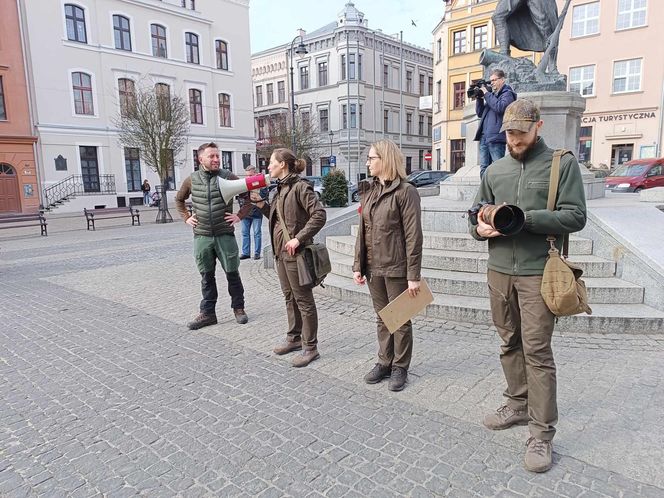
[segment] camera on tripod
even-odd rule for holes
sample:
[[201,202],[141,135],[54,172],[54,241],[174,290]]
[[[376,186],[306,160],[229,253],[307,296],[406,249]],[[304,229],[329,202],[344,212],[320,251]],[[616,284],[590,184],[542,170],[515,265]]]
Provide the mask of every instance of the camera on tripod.
[[483,79],[474,80],[468,88],[467,93],[468,98],[473,100],[479,98],[483,98],[484,92],[483,94],[482,87],[488,88],[486,89],[490,91],[492,90],[490,82]]

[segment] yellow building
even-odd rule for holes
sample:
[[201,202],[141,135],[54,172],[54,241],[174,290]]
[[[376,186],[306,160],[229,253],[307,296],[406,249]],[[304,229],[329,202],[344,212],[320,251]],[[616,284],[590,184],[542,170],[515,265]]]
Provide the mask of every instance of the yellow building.
[[[444,17],[434,30],[434,61],[433,72],[434,76],[432,150],[432,169],[437,169],[455,172],[465,164],[465,135],[462,124],[463,110],[466,105],[475,105],[466,95],[466,90],[473,80],[483,78],[483,67],[478,63],[482,50],[489,48],[496,50],[497,44],[494,27],[491,18],[498,0],[446,0]],[[533,62],[538,63],[539,54],[523,52],[512,47],[512,57],[533,57]]]

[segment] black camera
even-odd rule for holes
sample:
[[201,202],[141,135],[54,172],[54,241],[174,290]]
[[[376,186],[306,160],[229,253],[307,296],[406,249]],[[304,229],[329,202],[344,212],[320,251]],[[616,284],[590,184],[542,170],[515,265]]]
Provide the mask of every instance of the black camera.
[[467,94],[468,98],[472,99],[483,98],[484,94],[481,87],[484,87],[491,91],[491,83],[485,80],[481,79],[480,80],[476,80],[471,83],[467,90]]

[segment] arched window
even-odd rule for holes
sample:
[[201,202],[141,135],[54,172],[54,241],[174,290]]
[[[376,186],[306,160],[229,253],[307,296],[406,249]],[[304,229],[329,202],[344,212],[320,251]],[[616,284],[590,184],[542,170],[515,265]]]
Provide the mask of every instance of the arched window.
[[86,26],[84,11],[81,7],[73,4],[65,4],[65,11],[67,34],[68,40],[83,43],[87,43]]
[[229,70],[228,57],[228,46],[227,42],[220,40],[216,40],[215,45],[216,55],[217,69]]
[[185,32],[186,53],[187,63],[200,64],[199,57],[199,42],[198,37],[195,33]]
[[135,83],[130,79],[122,78],[118,80],[120,111],[122,117],[128,117],[132,115],[136,112],[136,100]]
[[72,88],[74,100],[75,113],[79,115],[94,115],[93,95],[92,90],[91,77],[89,74],[81,72],[74,72],[72,75]]
[[192,124],[203,124],[203,119],[202,96],[201,91],[197,89],[190,89],[189,92],[190,116]]
[[221,127],[231,127],[231,110],[230,95],[224,93],[220,93],[218,97],[219,102],[220,124]]
[[159,111],[160,119],[165,120],[170,119],[170,85],[163,83],[157,83],[155,86],[155,90]]
[[152,52],[154,56],[163,58],[167,58],[167,50],[166,27],[156,24],[152,24],[151,27]]
[[131,51],[132,49],[131,45],[130,26],[130,22],[128,18],[120,15],[113,15],[113,23],[115,47],[117,49]]

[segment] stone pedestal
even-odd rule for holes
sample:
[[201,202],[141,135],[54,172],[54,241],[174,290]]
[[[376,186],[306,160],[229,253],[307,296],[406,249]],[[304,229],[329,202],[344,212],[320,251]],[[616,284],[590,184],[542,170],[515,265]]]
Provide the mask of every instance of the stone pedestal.
[[[519,98],[525,98],[534,102],[539,106],[544,124],[540,130],[540,134],[550,148],[564,148],[576,153],[578,146],[580,119],[585,107],[585,99],[577,93],[561,91],[525,93],[519,94]],[[479,124],[479,119],[475,114],[475,103],[473,102],[464,108],[464,122],[466,145],[465,166],[446,181],[440,184],[441,191],[440,196],[446,199],[473,201],[480,182],[479,170],[479,142],[473,141]],[[604,197],[604,179],[597,178],[582,165],[580,165],[587,200]]]

